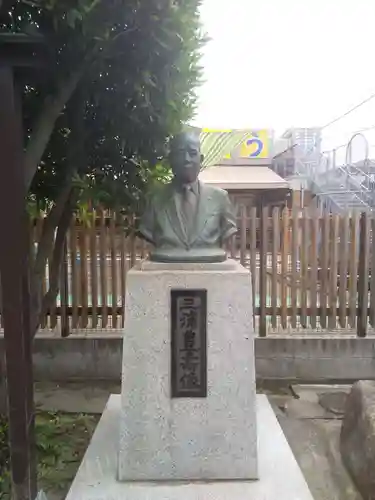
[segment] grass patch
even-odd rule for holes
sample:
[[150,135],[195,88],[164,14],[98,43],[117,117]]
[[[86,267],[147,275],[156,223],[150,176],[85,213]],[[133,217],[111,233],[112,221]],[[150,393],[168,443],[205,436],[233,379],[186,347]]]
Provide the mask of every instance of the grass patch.
[[[38,488],[42,488],[46,493],[50,492],[54,498],[62,498],[67,491],[75,475],[99,419],[99,415],[76,414],[56,412],[36,412],[36,431],[38,474]],[[7,500],[10,496],[8,429],[7,420],[0,416],[0,500]]]

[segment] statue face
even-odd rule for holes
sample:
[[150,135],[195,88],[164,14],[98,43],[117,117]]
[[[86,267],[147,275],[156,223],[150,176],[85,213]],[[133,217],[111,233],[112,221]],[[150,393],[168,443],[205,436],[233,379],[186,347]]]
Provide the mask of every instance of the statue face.
[[181,184],[194,182],[197,178],[200,170],[202,157],[201,158],[199,139],[192,134],[187,133],[183,133],[173,139],[171,145],[170,159],[172,170],[177,181],[183,183]]

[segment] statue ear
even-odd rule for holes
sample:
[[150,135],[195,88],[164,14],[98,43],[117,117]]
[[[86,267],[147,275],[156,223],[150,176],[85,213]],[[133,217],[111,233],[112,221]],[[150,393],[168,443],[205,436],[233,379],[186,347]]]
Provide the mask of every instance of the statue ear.
[[200,162],[203,163],[204,157],[204,156],[202,153],[200,156]]

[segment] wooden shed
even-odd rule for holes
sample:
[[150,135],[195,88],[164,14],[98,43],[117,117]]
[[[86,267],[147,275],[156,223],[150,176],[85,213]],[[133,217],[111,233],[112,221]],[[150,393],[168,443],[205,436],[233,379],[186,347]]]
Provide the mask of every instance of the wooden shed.
[[289,182],[278,175],[270,168],[264,165],[230,165],[226,164],[209,167],[205,169],[201,172],[199,177],[202,182],[219,187],[228,191],[231,198],[236,205],[255,206],[260,207],[265,205],[272,206],[276,205],[282,207],[289,203],[291,192]]

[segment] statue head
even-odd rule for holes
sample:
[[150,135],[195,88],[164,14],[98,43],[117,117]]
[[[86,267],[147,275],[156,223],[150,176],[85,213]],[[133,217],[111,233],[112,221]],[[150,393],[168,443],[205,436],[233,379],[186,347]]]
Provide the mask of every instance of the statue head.
[[171,166],[175,179],[182,184],[194,182],[197,178],[200,170],[203,157],[200,152],[200,144],[199,137],[195,134],[191,132],[183,132],[173,138],[171,142],[170,155],[170,160]]

